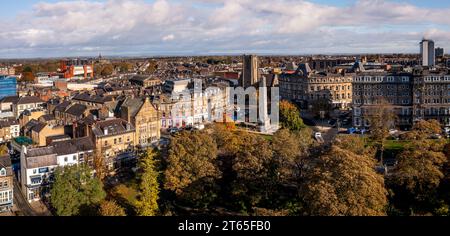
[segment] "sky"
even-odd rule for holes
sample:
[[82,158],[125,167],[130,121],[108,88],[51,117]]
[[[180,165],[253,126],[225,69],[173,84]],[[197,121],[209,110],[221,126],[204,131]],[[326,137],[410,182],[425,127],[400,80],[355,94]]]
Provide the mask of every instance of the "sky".
[[446,0],[259,0],[89,0],[66,1],[46,0],[3,0],[0,9],[0,23],[2,30],[0,37],[0,58],[70,57],[81,56],[95,56],[101,54],[105,56],[153,56],[176,55],[218,55],[252,53],[259,54],[328,54],[351,53],[419,53],[419,41],[424,37],[434,40],[437,46],[450,50],[450,1]]

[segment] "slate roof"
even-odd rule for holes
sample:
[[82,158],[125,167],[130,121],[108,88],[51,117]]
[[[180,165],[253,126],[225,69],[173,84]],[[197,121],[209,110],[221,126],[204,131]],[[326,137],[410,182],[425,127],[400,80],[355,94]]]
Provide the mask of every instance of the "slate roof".
[[45,121],[51,121],[56,119],[54,115],[50,114],[45,114],[47,115],[43,115],[38,119],[41,119]]
[[[97,136],[105,136],[104,133],[104,129],[108,130],[108,136],[112,135],[116,135],[129,132],[133,132],[134,130],[134,126],[126,121],[122,119],[111,119],[109,120],[101,121],[96,123],[92,129],[93,134]],[[128,124],[130,128],[128,131],[127,127],[127,123]]]
[[55,107],[55,111],[64,112],[67,108],[67,107],[71,105],[71,102],[69,101],[64,101]]
[[6,120],[0,120],[0,128],[9,127],[12,125],[17,125],[18,123],[18,121],[14,119],[8,119]]
[[24,97],[21,97],[17,102],[18,105],[23,104],[40,103],[44,103],[44,101],[38,97],[34,96],[28,96]]
[[87,109],[88,108],[84,105],[80,104],[75,104],[71,106],[70,107],[70,108],[66,110],[66,114],[67,113],[74,116],[78,117],[82,116]]
[[147,75],[134,75],[133,77],[128,80],[133,81],[142,81],[154,79],[151,76]]
[[40,122],[36,124],[30,129],[33,131],[38,133],[42,131],[47,125],[47,124]]
[[129,112],[130,112],[130,116],[133,117],[137,114],[144,103],[144,100],[141,98],[128,98],[123,102],[122,107],[127,107]]
[[4,156],[0,156],[0,169],[5,168],[7,173],[6,172],[7,176],[13,175],[12,166],[11,160],[9,155],[2,155]]
[[61,99],[59,98],[53,98],[51,99],[47,102],[48,104],[57,105],[59,104]]
[[17,103],[17,102],[19,99],[19,97],[17,96],[9,96],[2,98],[0,101],[2,103]]
[[309,63],[302,63],[297,67],[297,71],[296,72],[301,75],[305,76],[309,75],[312,71],[312,70],[309,65]]
[[104,104],[102,103],[113,101],[113,98],[109,96],[89,95],[91,94],[85,93],[80,93],[82,94],[78,94],[73,97],[73,100],[85,101],[88,102],[99,103]]
[[35,119],[30,120],[27,124],[24,125],[26,126],[22,127],[26,130],[30,130],[32,128],[36,125],[40,123],[40,122]]
[[55,152],[59,155],[68,155],[73,154],[79,152],[90,151],[94,150],[94,145],[92,141],[89,137],[83,137],[83,138],[61,141],[52,143],[51,146],[54,148]]
[[26,155],[25,153],[26,160],[25,164],[25,168],[30,169],[43,167],[50,166],[56,166],[57,164],[57,156],[53,147],[49,146],[51,147],[36,148],[28,149]]
[[81,124],[90,125],[94,124],[95,122],[93,115],[89,115],[77,121],[77,123]]

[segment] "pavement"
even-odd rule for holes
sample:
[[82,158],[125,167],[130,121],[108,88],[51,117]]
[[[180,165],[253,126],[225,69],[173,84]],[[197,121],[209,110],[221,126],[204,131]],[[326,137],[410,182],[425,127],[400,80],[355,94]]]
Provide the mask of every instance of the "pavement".
[[50,216],[52,215],[50,211],[48,209],[45,204],[40,201],[29,203],[26,199],[21,190],[19,182],[15,178],[14,183],[14,203],[13,212],[9,214],[20,216]]
[[50,211],[45,204],[41,201],[37,201],[30,204],[30,205],[33,211],[39,216],[52,216],[51,212]]
[[16,178],[14,181],[14,206],[13,210],[14,212],[18,212],[19,215],[28,216],[37,216],[38,214],[33,209],[29,203],[24,196],[21,190],[18,182]]

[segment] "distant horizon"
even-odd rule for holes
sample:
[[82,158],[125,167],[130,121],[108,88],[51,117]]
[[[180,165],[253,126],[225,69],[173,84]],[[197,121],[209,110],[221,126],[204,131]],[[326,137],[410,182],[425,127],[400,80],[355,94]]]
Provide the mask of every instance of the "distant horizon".
[[[165,58],[188,57],[237,57],[245,55],[268,56],[280,57],[287,56],[295,57],[296,56],[300,57],[323,56],[355,56],[366,55],[370,56],[377,55],[415,55],[420,56],[420,53],[409,53],[382,52],[378,53],[331,53],[327,54],[323,53],[305,54],[287,54],[265,53],[255,53],[221,54],[178,54],[144,55],[125,55],[127,54],[119,55],[107,55],[101,54],[103,59],[135,59],[158,58]],[[95,55],[86,55],[72,56],[38,57],[28,57],[4,58],[0,57],[0,61],[15,60],[40,60],[63,59],[72,59],[80,58],[95,59],[99,58],[99,54]],[[447,52],[445,55],[448,56]]]

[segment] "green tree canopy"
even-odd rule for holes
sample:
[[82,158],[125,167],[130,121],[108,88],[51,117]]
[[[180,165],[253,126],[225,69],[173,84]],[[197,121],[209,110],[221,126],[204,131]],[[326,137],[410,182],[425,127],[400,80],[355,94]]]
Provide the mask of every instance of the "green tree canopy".
[[284,100],[282,101],[281,101],[279,106],[280,110],[280,122],[282,127],[290,130],[295,131],[303,129],[305,126],[301,117],[300,111],[296,105],[288,101]]
[[92,175],[92,170],[86,165],[76,165],[74,166],[69,166],[57,168],[55,172],[55,181],[51,189],[51,196],[50,200],[52,205],[56,210],[56,214],[59,216],[68,216],[79,215],[81,207],[89,207],[98,205],[105,197],[107,195],[103,189],[103,183]]
[[159,174],[156,163],[159,155],[156,150],[147,150],[146,155],[142,157],[139,163],[140,174],[139,178],[140,182],[139,187],[140,191],[137,203],[137,214],[141,216],[153,216],[157,215],[159,210],[158,203],[160,188],[158,180]]

